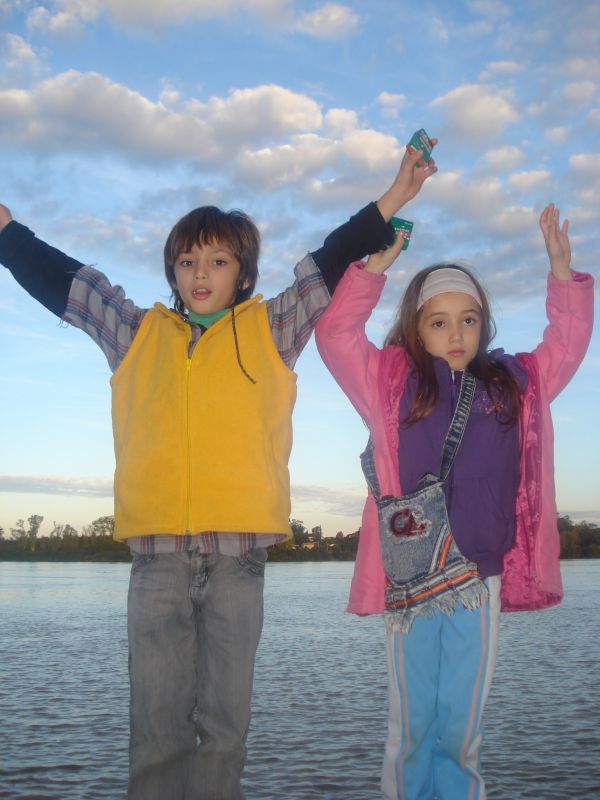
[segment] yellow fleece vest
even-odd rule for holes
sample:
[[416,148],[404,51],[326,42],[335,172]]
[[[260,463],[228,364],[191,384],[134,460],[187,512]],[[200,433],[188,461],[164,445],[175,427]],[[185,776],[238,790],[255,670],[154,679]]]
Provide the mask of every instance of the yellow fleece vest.
[[190,328],[179,316],[158,303],[146,313],[131,346],[111,380],[113,395],[112,409],[116,464],[114,488],[115,502],[115,539],[155,534],[196,534],[208,531],[272,533],[289,533],[290,497],[288,462],[292,441],[291,416],[296,396],[296,376],[281,360],[271,335],[266,306],[260,295],[234,308],[241,363],[256,383],[250,382],[239,367],[230,313],[215,323],[199,339],[189,357]]

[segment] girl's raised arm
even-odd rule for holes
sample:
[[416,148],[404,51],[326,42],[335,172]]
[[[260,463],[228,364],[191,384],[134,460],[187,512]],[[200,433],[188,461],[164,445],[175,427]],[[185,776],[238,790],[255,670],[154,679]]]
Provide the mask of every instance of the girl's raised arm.
[[552,273],[558,280],[571,280],[572,276],[570,267],[571,259],[571,252],[568,234],[569,223],[566,219],[560,228],[560,210],[551,202],[542,212],[539,221],[540,228],[542,232],[549,258]]

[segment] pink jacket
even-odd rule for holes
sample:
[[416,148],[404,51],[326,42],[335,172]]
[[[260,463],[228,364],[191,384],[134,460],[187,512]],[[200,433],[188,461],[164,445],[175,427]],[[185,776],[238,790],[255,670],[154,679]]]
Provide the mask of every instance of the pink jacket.
[[[516,355],[529,375],[520,418],[520,480],[516,504],[516,533],[514,545],[505,556],[502,577],[502,611],[512,611],[542,608],[559,603],[563,595],[559,564],[559,539],[555,501],[552,422],[549,405],[571,378],[584,357],[591,335],[593,319],[593,279],[590,275],[574,272],[572,281],[561,281],[549,275],[546,307],[549,323],[544,332],[543,340],[533,352]],[[365,272],[358,263],[349,268],[340,282],[329,306],[316,325],[316,342],[323,360],[369,428],[375,444],[375,463],[382,494],[401,495],[398,459],[398,423],[400,399],[406,382],[408,366],[405,351],[397,346],[376,347],[366,338],[365,325],[382,292],[386,277]],[[370,494],[365,504],[348,610],[357,614],[381,613],[384,609],[384,574],[380,548],[376,506]]]

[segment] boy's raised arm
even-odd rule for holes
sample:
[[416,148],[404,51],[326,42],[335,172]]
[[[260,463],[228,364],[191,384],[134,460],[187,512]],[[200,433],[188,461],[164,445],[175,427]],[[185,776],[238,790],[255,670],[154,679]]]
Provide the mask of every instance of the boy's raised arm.
[[0,262],[9,269],[17,282],[35,299],[59,317],[64,314],[73,278],[83,264],[36,238],[32,231],[14,220],[8,207],[0,204]]
[[[398,172],[391,186],[381,197],[377,202],[377,207],[387,223],[399,210],[403,206],[418,194],[426,180],[438,171],[433,159],[423,166],[417,165],[423,154],[421,150],[412,153],[406,150]],[[433,146],[437,145],[438,139],[432,139]]]
[[[375,253],[394,243],[396,234],[389,223],[391,219],[403,206],[417,195],[428,178],[438,170],[433,159],[424,167],[418,167],[417,163],[422,155],[421,150],[413,153],[406,151],[397,174],[390,186],[376,202],[368,205],[331,233],[325,240],[323,247],[311,254],[321,273],[331,296],[350,262],[359,260],[370,254]],[[432,143],[436,145],[438,140],[433,138]]]
[[0,203],[0,233],[9,222],[12,221],[12,216],[10,211],[7,207]]

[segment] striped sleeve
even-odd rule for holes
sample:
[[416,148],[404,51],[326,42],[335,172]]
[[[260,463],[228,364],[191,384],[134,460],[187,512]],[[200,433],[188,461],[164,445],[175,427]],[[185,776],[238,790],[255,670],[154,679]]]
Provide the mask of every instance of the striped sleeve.
[[84,266],[77,273],[73,280],[66,307],[62,319],[87,333],[98,345],[104,353],[113,373],[123,359],[138,329],[140,323],[147,309],[141,309],[128,299],[120,286],[113,286],[103,273],[89,266]]
[[282,360],[291,370],[307,342],[318,319],[330,302],[330,295],[320,271],[311,255],[307,254],[294,268],[295,279],[292,285],[275,297],[267,300],[268,316],[274,341]]

